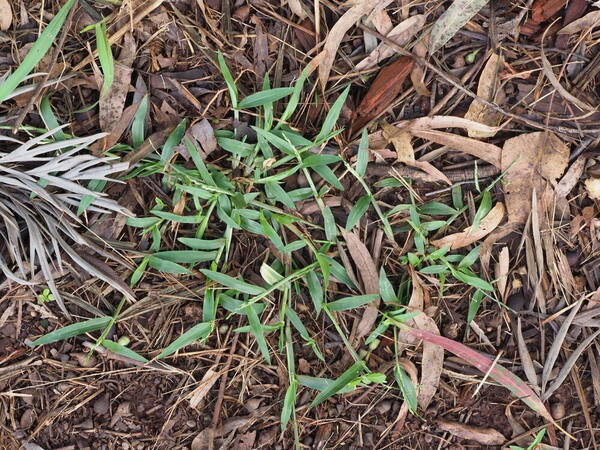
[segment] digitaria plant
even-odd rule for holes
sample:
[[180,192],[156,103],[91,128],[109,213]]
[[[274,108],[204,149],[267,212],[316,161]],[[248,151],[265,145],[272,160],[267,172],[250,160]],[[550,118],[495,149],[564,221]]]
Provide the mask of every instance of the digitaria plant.
[[69,315],[62,301],[54,281],[56,273],[63,273],[63,258],[66,256],[85,272],[106,282],[123,292],[123,288],[114,280],[86,260],[75,247],[91,247],[91,241],[82,234],[84,224],[76,212],[78,206],[85,204],[90,212],[131,214],[115,201],[105,198],[105,194],[93,191],[80,184],[95,180],[108,180],[108,175],[120,172],[128,168],[128,164],[114,161],[115,157],[96,157],[85,150],[89,145],[103,137],[103,133],[90,136],[55,141],[51,138],[61,130],[63,126],[23,142],[11,137],[0,136],[0,148],[7,149],[0,153],[0,269],[8,279],[23,285],[32,285],[42,282],[46,284],[64,313]]

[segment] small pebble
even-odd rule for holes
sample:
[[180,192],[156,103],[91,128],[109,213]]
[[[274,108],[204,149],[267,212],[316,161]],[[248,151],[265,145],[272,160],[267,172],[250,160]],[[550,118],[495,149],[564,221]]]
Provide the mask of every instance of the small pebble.
[[105,414],[108,412],[109,408],[109,394],[107,393],[98,398],[94,403],[93,408],[95,413],[98,414]]
[[563,403],[561,402],[557,402],[551,406],[551,412],[552,416],[555,420],[559,420],[563,418],[565,415],[565,407]]
[[392,402],[389,400],[384,400],[380,402],[379,402],[376,408],[379,414],[384,415],[391,410],[392,406]]

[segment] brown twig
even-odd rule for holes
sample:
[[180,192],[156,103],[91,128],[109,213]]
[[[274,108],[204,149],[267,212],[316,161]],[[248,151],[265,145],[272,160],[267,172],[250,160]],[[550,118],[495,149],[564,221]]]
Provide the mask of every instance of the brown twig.
[[31,110],[31,109],[36,102],[45,84],[48,80],[57,62],[58,57],[61,52],[69,30],[71,26],[72,18],[78,5],[77,0],[76,0],[71,9],[64,24],[57,44],[53,51],[51,62],[46,73],[38,84],[25,107],[20,112],[12,129],[13,134],[17,133],[26,116]]

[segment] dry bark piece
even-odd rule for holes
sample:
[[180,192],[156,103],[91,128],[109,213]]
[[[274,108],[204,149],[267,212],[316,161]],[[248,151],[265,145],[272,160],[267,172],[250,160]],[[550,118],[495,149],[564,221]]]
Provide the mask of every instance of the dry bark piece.
[[498,431],[492,428],[472,426],[458,422],[450,421],[442,419],[437,419],[436,422],[441,429],[450,433],[453,435],[463,439],[475,441],[484,445],[502,445],[507,439]]
[[[477,95],[485,100],[501,105],[504,101],[504,93],[500,88],[500,74],[504,61],[504,57],[492,52],[481,73],[477,90]],[[501,122],[502,118],[502,114],[492,109],[477,99],[473,99],[464,118],[482,123],[496,128]],[[480,138],[486,138],[494,136],[497,132],[484,132],[473,130],[468,130],[469,137]]]
[[9,29],[12,23],[12,9],[9,0],[0,0],[0,30],[5,31]]
[[542,210],[539,218],[546,217],[543,213],[553,200],[554,192],[552,187],[563,173],[568,163],[570,151],[568,145],[551,132],[535,132],[514,137],[505,142],[502,151],[501,169],[506,172],[505,198],[509,222],[519,224],[525,223],[530,212],[532,195],[534,188],[537,196],[537,203]]
[[486,236],[496,229],[503,219],[505,210],[503,203],[498,202],[481,221],[478,228],[473,231],[471,226],[465,229],[464,231],[446,236],[440,239],[432,241],[432,244],[440,248],[445,247],[449,247],[453,250],[467,246]]
[[380,115],[391,105],[403,88],[403,82],[410,73],[414,64],[413,58],[405,57],[400,58],[384,68],[380,71],[367,93],[355,111],[351,127],[351,135],[359,131],[372,120]]

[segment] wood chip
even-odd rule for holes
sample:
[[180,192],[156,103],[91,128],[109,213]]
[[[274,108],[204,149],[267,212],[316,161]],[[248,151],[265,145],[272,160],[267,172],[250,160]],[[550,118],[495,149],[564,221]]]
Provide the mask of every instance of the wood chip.
[[12,23],[12,8],[10,2],[7,0],[0,0],[0,30],[5,31],[9,29]]

